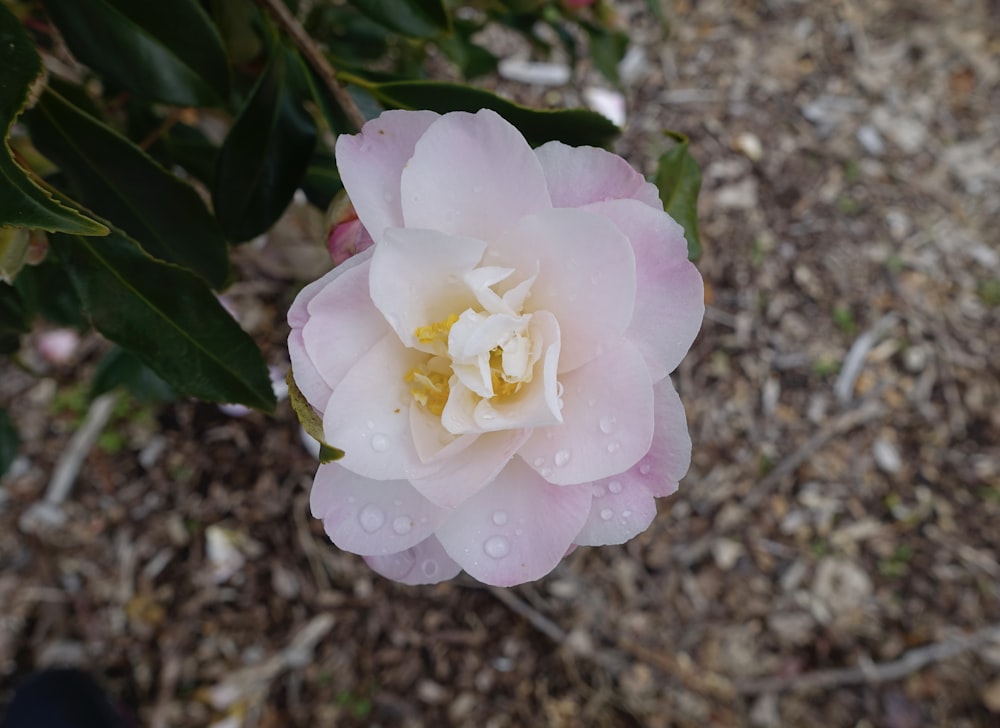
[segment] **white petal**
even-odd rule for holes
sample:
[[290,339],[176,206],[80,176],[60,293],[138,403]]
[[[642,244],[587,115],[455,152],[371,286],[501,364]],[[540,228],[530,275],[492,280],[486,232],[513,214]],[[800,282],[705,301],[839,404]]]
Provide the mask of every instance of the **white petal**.
[[436,537],[432,536],[424,541],[404,551],[383,556],[367,556],[363,558],[371,569],[387,578],[409,585],[435,584],[456,577],[462,568],[449,557]]

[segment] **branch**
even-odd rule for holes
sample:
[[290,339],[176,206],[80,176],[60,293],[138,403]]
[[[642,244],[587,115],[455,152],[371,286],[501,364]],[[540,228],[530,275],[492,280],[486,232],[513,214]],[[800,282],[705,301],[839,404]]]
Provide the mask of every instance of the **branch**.
[[356,130],[360,131],[366,121],[364,116],[353,99],[336,79],[336,71],[330,64],[319,47],[302,26],[290,13],[282,0],[258,0],[259,4],[265,7],[277,23],[291,38],[296,46],[321,78]]
[[864,663],[856,667],[815,671],[788,678],[766,678],[736,682],[735,687],[737,692],[746,695],[792,691],[805,691],[861,684],[873,684],[898,680],[933,663],[942,661],[982,646],[989,641],[1000,640],[1000,623],[981,630],[910,650],[895,660],[882,663]]

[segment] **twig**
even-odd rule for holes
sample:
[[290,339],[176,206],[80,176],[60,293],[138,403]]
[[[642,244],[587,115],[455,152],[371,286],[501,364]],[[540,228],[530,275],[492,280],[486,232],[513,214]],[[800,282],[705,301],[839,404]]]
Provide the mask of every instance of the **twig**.
[[356,103],[337,80],[335,71],[313,39],[308,34],[299,22],[290,13],[282,0],[258,0],[258,3],[265,7],[279,25],[291,38],[295,44],[321,78],[356,130],[360,131],[366,120]]
[[565,644],[567,639],[567,633],[553,621],[516,596],[513,592],[508,589],[490,586],[489,591],[502,603],[520,616],[526,619],[535,629],[549,637],[555,643],[561,645]]
[[869,352],[898,320],[898,316],[893,312],[888,312],[875,325],[860,335],[854,342],[845,358],[844,363],[834,389],[837,399],[843,404],[847,404],[852,400],[855,383],[862,369],[865,358]]
[[856,667],[816,671],[786,678],[768,678],[736,682],[735,687],[738,693],[748,695],[789,691],[805,691],[861,684],[873,684],[898,680],[933,663],[942,661],[982,646],[989,641],[1000,640],[1000,623],[974,632],[910,650],[895,660],[882,663],[863,663]]
[[767,476],[760,480],[744,500],[744,506],[753,507],[787,476],[794,472],[810,457],[832,439],[881,416],[885,411],[884,405],[876,401],[870,399],[863,406],[843,413],[811,437],[796,450],[779,463]]

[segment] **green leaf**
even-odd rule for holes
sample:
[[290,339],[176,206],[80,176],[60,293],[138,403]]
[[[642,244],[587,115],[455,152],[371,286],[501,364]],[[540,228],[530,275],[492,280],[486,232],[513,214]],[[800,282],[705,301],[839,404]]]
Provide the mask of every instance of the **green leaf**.
[[302,184],[302,188],[308,200],[319,209],[325,211],[336,194],[344,188],[338,172],[334,155],[324,150],[317,149],[316,153],[311,161]]
[[655,182],[665,209],[684,229],[688,246],[689,258],[695,260],[701,255],[702,247],[698,232],[697,209],[697,201],[701,185],[701,171],[695,159],[690,155],[688,138],[680,133],[669,131],[665,133],[676,142],[675,146],[660,157]]
[[582,26],[586,31],[589,39],[590,56],[595,67],[614,85],[620,85],[618,66],[624,57],[628,46],[628,36],[623,32],[611,30],[599,25],[587,23]]
[[175,394],[168,384],[147,366],[135,355],[119,347],[113,347],[98,363],[91,386],[91,397],[96,397],[117,387],[122,386],[139,402],[145,404],[175,400]]
[[19,293],[11,284],[0,282],[0,354],[12,354],[20,348],[20,336],[29,330],[29,316]]
[[193,188],[166,170],[141,149],[109,127],[74,106],[49,89],[28,117],[34,140],[39,149],[60,167],[74,185],[80,199],[96,212],[137,240],[154,257],[191,268],[216,288],[224,287],[229,277],[228,247],[215,220]]
[[472,36],[482,30],[482,24],[466,21],[456,21],[453,34],[449,36],[440,38],[435,41],[438,46],[459,69],[465,79],[470,79],[493,72],[497,68],[498,58],[485,48],[472,41]]
[[451,20],[443,0],[353,0],[353,6],[373,20],[392,30],[413,38],[430,38],[451,32]]
[[70,278],[68,268],[60,262],[51,250],[43,262],[24,268],[14,284],[20,295],[28,316],[40,315],[59,325],[85,330],[89,326],[82,312],[83,306]]
[[106,235],[108,230],[105,226],[73,209],[72,205],[34,179],[14,161],[8,140],[13,122],[26,106],[31,88],[42,74],[42,63],[30,39],[17,19],[6,7],[0,5],[0,82],[0,126],[3,132],[3,148],[0,154],[0,226],[17,226],[86,235]]
[[215,27],[197,0],[144,1],[128,0],[44,0],[45,7],[76,57],[115,84],[142,98],[184,106],[219,106],[227,96],[230,84],[228,60],[222,41]]
[[427,109],[441,113],[456,111],[474,112],[486,108],[494,110],[519,129],[533,147],[551,140],[559,140],[574,146],[584,145],[607,146],[620,132],[619,128],[600,114],[582,109],[536,110],[507,100],[481,89],[454,83],[430,81],[406,81],[375,83],[351,74],[344,73],[340,76],[346,82],[360,86],[390,108],[411,109]]
[[231,129],[221,149],[212,195],[216,215],[226,235],[235,242],[248,240],[266,231],[282,214],[302,180],[312,156],[316,140],[316,125],[301,103],[307,84],[301,75],[302,63],[294,52],[279,44],[274,46],[269,63]]
[[346,453],[325,443],[322,421],[318,414],[308,402],[298,387],[294,379],[291,368],[286,376],[286,381],[289,391],[289,400],[298,419],[306,433],[320,444],[319,461],[324,464],[342,458]]
[[0,477],[6,472],[16,457],[19,446],[19,438],[10,417],[5,409],[0,408]]
[[152,258],[120,231],[114,230],[97,244],[91,239],[75,236],[53,236],[52,245],[69,271],[89,319],[104,336],[134,354],[179,393],[219,402],[239,403],[267,411],[273,410],[275,400],[268,373],[259,349],[202,281],[189,271]]

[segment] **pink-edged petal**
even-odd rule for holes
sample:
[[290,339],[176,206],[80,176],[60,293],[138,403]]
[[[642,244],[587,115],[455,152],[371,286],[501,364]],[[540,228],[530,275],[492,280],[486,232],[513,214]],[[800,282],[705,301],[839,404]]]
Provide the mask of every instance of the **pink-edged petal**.
[[402,174],[402,208],[406,227],[432,229],[458,235],[466,235],[488,241],[494,239],[521,217],[551,207],[544,174],[536,156],[519,131],[494,112],[485,109],[473,114],[454,112],[441,117],[423,135],[417,144],[412,158]]
[[376,242],[381,242],[383,231],[390,227],[402,227],[404,219],[400,199],[400,180],[403,169],[413,155],[416,143],[431,125],[439,118],[438,114],[428,111],[386,111],[377,118],[367,122],[358,135],[339,135],[336,145],[336,156],[339,173],[359,219]]
[[[369,261],[365,261],[351,266],[312,297],[308,304],[308,319],[302,329],[303,351],[330,389],[336,388],[346,374],[364,354],[390,331],[383,317],[372,303],[368,293]],[[294,357],[292,362],[298,383],[298,371]]]
[[704,290],[701,275],[689,260],[683,230],[669,215],[632,200],[616,200],[587,206],[586,210],[603,216],[615,223],[631,242],[635,254],[637,273],[635,310],[626,336],[638,345],[648,362],[654,381],[660,380],[676,367],[689,349],[700,329],[704,313]]
[[597,546],[624,543],[645,530],[656,516],[655,499],[648,489],[630,471],[617,476],[597,481],[593,485],[594,495],[588,519],[575,540],[578,545]]
[[662,205],[657,188],[648,182],[622,158],[605,150],[588,146],[572,147],[557,141],[551,141],[534,150],[544,171],[553,207],[576,207],[612,199],[635,199],[646,205],[662,211]]
[[531,430],[512,430],[501,432],[487,433],[480,435],[457,456],[443,461],[438,470],[424,477],[413,477],[412,486],[432,502],[442,507],[453,508],[458,506],[496,478],[499,473],[511,462],[515,454],[530,437]]
[[348,271],[370,260],[373,251],[368,250],[335,267],[316,280],[303,287],[299,292],[291,305],[287,314],[287,320],[290,327],[295,328],[302,328],[309,319],[308,306],[312,299],[338,278]]
[[677,489],[679,481],[687,474],[691,459],[692,445],[683,404],[669,378],[664,378],[654,385],[655,422],[652,443],[646,455],[629,471],[631,476],[646,487],[655,497],[671,496]]
[[375,247],[369,280],[371,299],[407,347],[419,348],[430,353],[444,354],[447,346],[443,341],[431,346],[416,339],[415,332],[418,328],[437,323],[476,304],[476,298],[462,278],[479,263],[485,249],[485,243],[474,239],[447,235],[432,230],[394,229],[385,231],[384,240]]
[[378,480],[408,479],[420,464],[411,435],[408,412],[412,400],[409,383],[405,381],[406,374],[420,364],[427,355],[404,347],[393,332],[389,332],[356,362],[334,390],[328,402],[323,421],[326,442],[346,452],[339,464],[357,474]]
[[600,355],[603,344],[618,339],[632,320],[635,297],[636,273],[632,246],[616,225],[602,217],[578,210],[552,209],[523,219],[486,252],[484,264],[512,267],[521,272],[540,270],[524,306],[531,311],[549,311],[555,316],[561,330],[560,373],[570,371]]
[[482,582],[498,586],[509,586],[537,579],[547,574],[558,564],[587,518],[593,490],[589,484],[573,487],[551,486],[515,457],[495,480],[462,504],[437,531],[437,536],[450,557],[472,576]]
[[288,346],[291,368],[296,385],[309,403],[313,407],[322,415],[325,410],[326,404],[332,393],[332,389],[326,382],[316,368],[306,351],[303,340],[302,329],[294,328],[289,333]]
[[435,584],[456,577],[462,568],[449,557],[436,537],[432,536],[419,544],[399,553],[382,556],[365,556],[364,560],[372,570],[387,578],[409,585]]
[[377,481],[359,476],[336,463],[320,465],[315,477],[310,497],[310,504],[313,515],[323,521],[324,529],[335,545],[344,550],[363,555],[383,555],[397,553],[415,546],[433,533],[448,515],[448,511],[431,503],[421,495],[405,480]]
[[563,384],[563,424],[534,431],[532,437],[519,451],[519,456],[549,482],[560,485],[585,483],[622,473],[638,462],[650,449],[654,428],[654,402],[653,387],[645,361],[636,347],[623,338],[610,347],[606,354],[559,378]]

